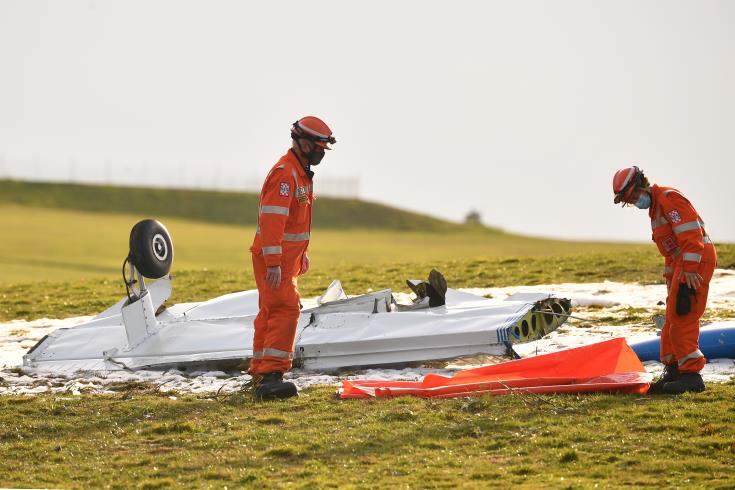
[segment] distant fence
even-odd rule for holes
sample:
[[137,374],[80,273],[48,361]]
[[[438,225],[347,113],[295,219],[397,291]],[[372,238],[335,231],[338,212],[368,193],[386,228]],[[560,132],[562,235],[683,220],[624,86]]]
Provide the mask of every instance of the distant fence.
[[[72,159],[61,162],[54,162],[37,158],[8,158],[0,155],[0,179],[46,182],[61,182],[87,184],[197,189],[208,190],[221,190],[259,193],[262,185],[261,177],[255,178],[229,166],[221,164],[202,164],[143,161],[135,163],[106,161],[102,162],[82,162]],[[318,196],[346,198],[360,198],[360,180],[356,177],[318,177],[314,186]]]

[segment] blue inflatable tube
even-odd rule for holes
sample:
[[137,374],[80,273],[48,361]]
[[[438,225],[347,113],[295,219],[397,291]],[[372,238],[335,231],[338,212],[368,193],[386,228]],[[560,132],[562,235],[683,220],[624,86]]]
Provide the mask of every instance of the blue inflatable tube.
[[[713,325],[700,328],[699,348],[707,359],[729,358],[735,358],[735,322],[721,322]],[[629,344],[642,362],[654,360],[659,361],[660,337],[652,337],[652,338],[635,342]]]

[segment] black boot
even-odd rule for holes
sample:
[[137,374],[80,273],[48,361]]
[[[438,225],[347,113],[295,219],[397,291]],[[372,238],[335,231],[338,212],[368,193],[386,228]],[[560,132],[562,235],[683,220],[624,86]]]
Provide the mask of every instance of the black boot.
[[665,365],[664,370],[660,378],[655,382],[651,384],[647,393],[650,394],[658,394],[662,393],[663,388],[665,384],[674,381],[676,381],[679,377],[678,364],[673,364],[671,365]]
[[283,382],[283,373],[277,372],[270,373],[264,374],[258,385],[254,391],[254,396],[258,399],[264,400],[283,399],[299,395],[296,387],[292,382]]
[[680,394],[688,392],[701,392],[705,390],[705,386],[701,375],[698,373],[685,372],[687,373],[681,373],[678,379],[665,384],[662,389],[662,393],[671,394]]

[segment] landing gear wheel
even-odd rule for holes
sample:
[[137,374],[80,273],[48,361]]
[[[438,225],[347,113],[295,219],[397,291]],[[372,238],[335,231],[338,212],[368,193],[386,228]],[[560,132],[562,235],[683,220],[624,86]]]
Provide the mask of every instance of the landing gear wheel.
[[147,219],[137,223],[131,230],[129,260],[144,277],[152,279],[158,279],[169,273],[172,265],[174,252],[171,237],[164,225],[157,220]]

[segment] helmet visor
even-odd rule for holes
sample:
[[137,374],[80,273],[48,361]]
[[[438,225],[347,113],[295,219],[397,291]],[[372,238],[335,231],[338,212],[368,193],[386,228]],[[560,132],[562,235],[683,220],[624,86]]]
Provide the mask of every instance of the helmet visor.
[[294,123],[292,131],[292,137],[296,139],[304,138],[315,143],[326,150],[331,150],[330,144],[334,144],[338,141],[331,135],[324,135],[314,134],[311,132],[303,129],[298,121]]

